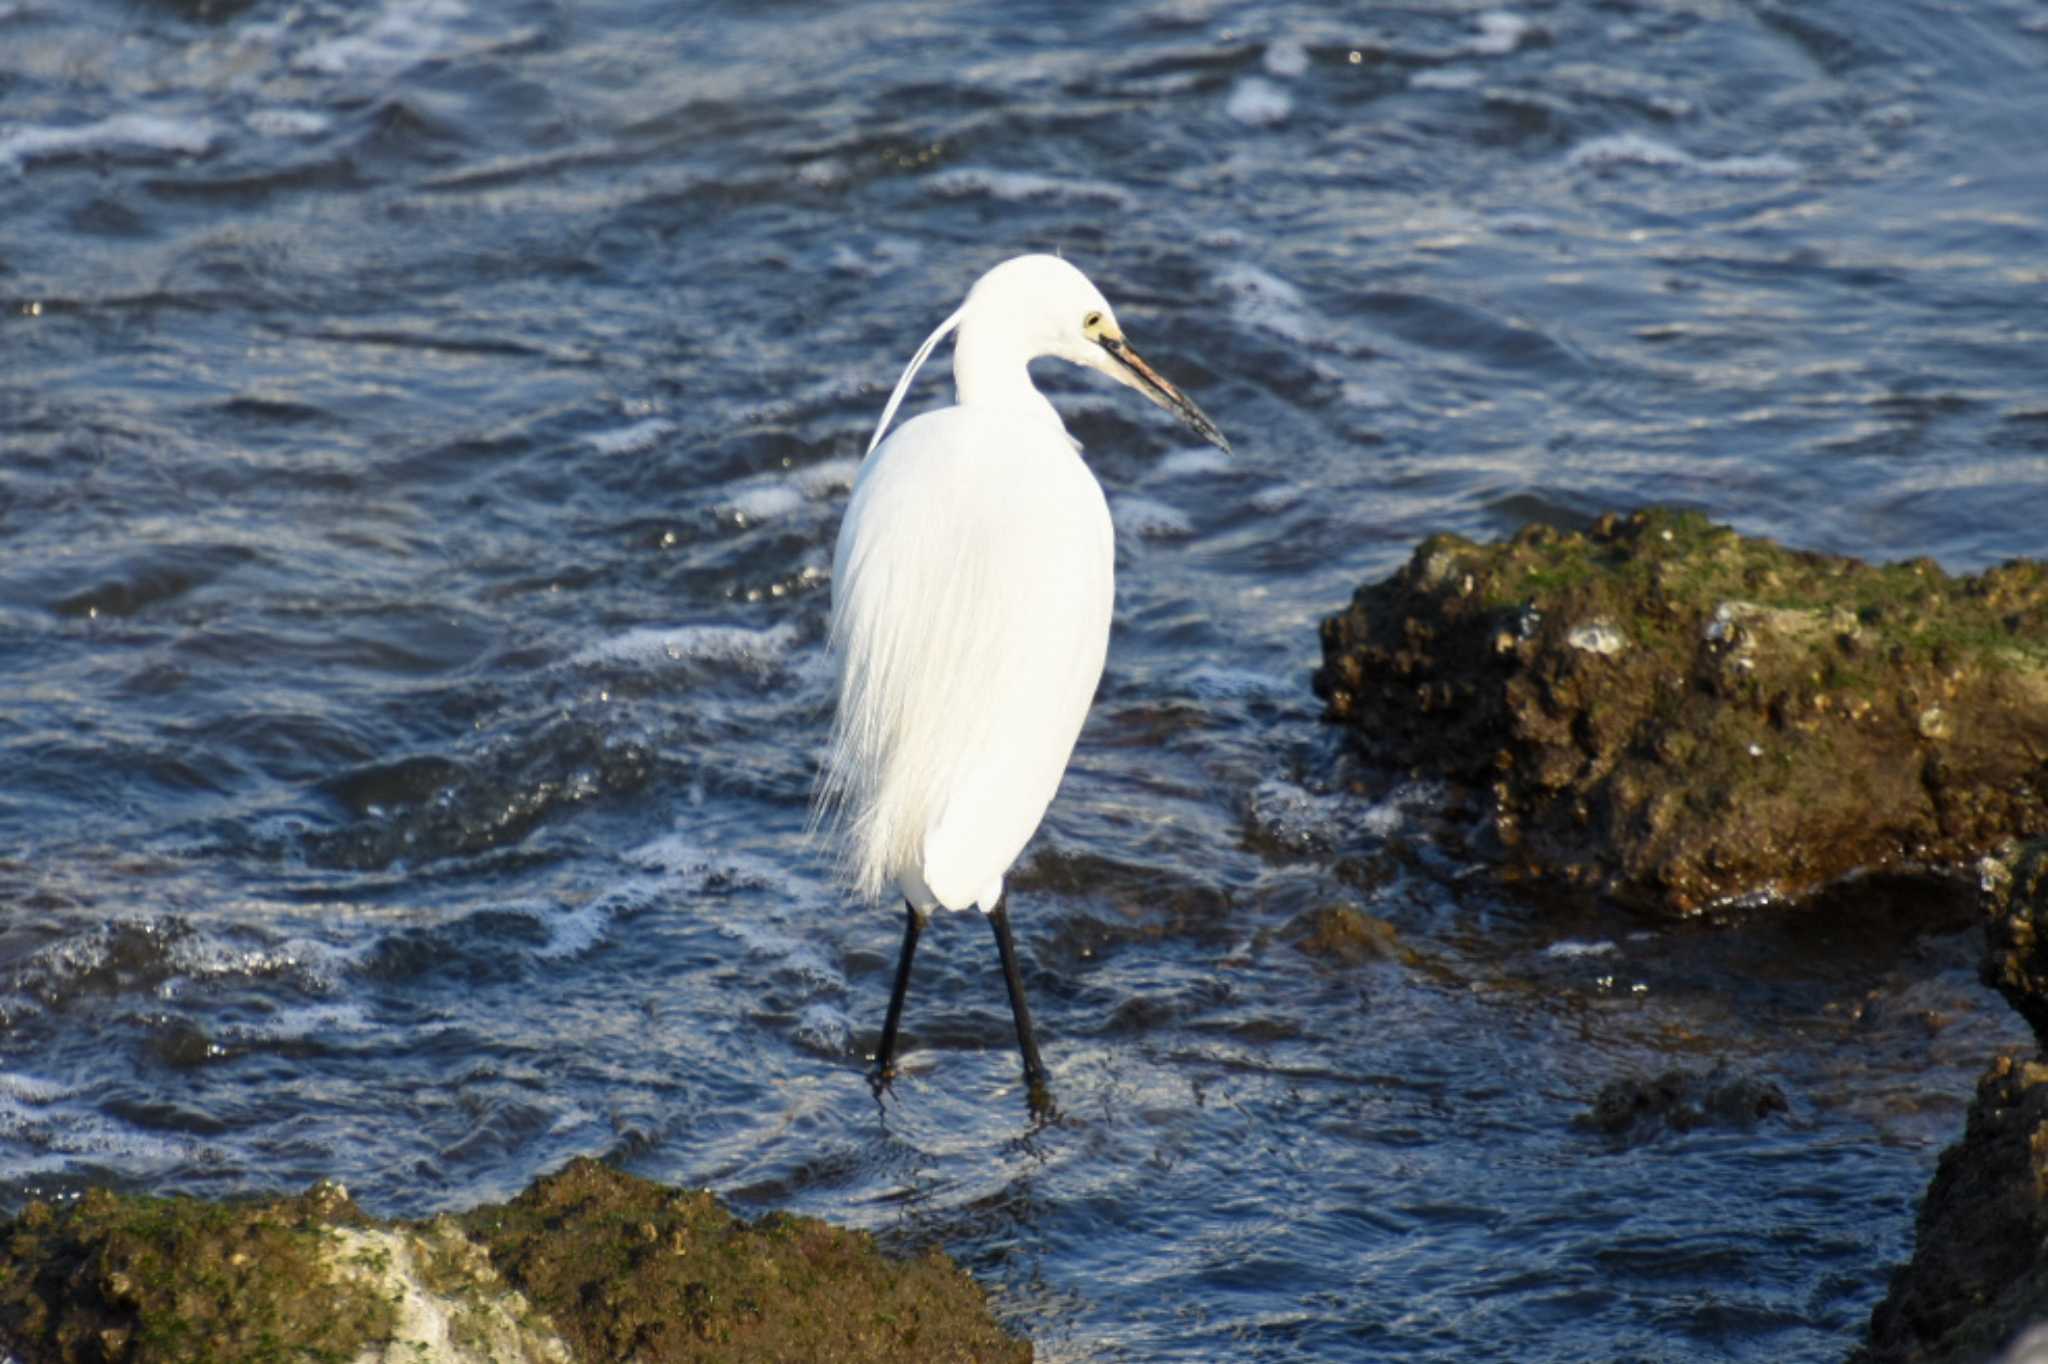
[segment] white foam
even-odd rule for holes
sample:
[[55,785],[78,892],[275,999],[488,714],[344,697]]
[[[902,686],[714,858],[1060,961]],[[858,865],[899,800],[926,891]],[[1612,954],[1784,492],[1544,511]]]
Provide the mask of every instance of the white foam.
[[1285,121],[1292,112],[1293,97],[1287,90],[1275,83],[1260,77],[1252,76],[1241,79],[1233,88],[1226,101],[1225,108],[1227,114],[1239,123],[1256,127],[1273,126]]
[[[351,953],[308,938],[293,938],[259,947],[249,947],[199,934],[171,941],[164,956],[165,964],[185,980],[203,981],[237,977],[289,977],[298,987],[317,993],[331,992],[340,976],[352,962]],[[167,981],[161,993],[176,994],[176,981]]]
[[826,1054],[839,1054],[848,1050],[854,1026],[844,1012],[826,1002],[813,1002],[803,1008],[793,1029],[793,1038],[801,1044]]
[[1313,333],[1306,300],[1298,288],[1274,275],[1246,262],[1235,262],[1218,271],[1216,283],[1229,297],[1232,317],[1242,325],[1256,327],[1297,343],[1308,341]]
[[1292,701],[1297,697],[1297,686],[1288,679],[1243,668],[1234,668],[1207,662],[1190,667],[1184,674],[1184,684],[1191,695],[1207,701],[1270,700]]
[[655,665],[664,662],[693,661],[727,663],[751,669],[769,669],[793,650],[798,639],[795,625],[785,624],[761,629],[733,626],[695,625],[669,628],[639,627],[582,649],[569,660],[572,665],[614,664]]
[[1254,510],[1268,514],[1282,511],[1299,503],[1307,490],[1303,485],[1291,483],[1281,483],[1267,486],[1253,492],[1248,500]]
[[1328,852],[1339,844],[1347,816],[1357,813],[1339,798],[1314,794],[1293,783],[1270,778],[1253,789],[1249,797],[1249,813],[1254,823],[1270,838],[1297,852]]
[[1565,157],[1569,167],[1601,169],[1631,165],[1663,170],[1678,170],[1732,178],[1784,178],[1799,175],[1804,168],[1794,159],[1776,153],[1722,158],[1698,158],[1668,143],[1637,132],[1626,132],[1596,137],[1573,148]]
[[1232,460],[1222,451],[1208,444],[1172,450],[1155,465],[1156,474],[1171,478],[1227,472],[1233,468]]
[[133,113],[115,115],[89,124],[67,127],[25,127],[0,136],[0,169],[19,173],[28,162],[55,157],[80,155],[110,151],[155,151],[199,156],[213,147],[219,135],[214,125],[203,119],[177,119]]
[[808,498],[821,498],[834,495],[850,490],[857,476],[860,465],[860,460],[848,458],[823,461],[794,472],[793,477],[796,484]]
[[823,156],[803,163],[796,168],[795,174],[798,181],[814,188],[834,188],[844,184],[851,178],[852,171],[848,163],[837,157]]
[[1061,200],[1102,203],[1117,208],[1135,207],[1135,196],[1127,189],[1107,182],[974,167],[961,167],[938,172],[926,178],[926,184],[932,193],[943,198],[989,197],[1010,202]]
[[0,1072],[0,1101],[9,1101],[19,1104],[48,1104],[63,1098],[72,1091],[56,1082],[17,1073]]
[[921,243],[904,238],[884,238],[872,242],[864,252],[847,243],[835,244],[826,259],[832,269],[862,278],[874,278],[893,271],[918,264],[926,254]]
[[1315,793],[1286,780],[1270,779],[1253,789],[1250,799],[1250,816],[1271,838],[1301,853],[1327,852],[1371,838],[1387,841],[1415,822],[1416,815],[1441,809],[1447,798],[1447,787],[1431,780],[1402,782],[1377,801],[1369,802],[1347,792]]
[[627,859],[646,869],[662,872],[672,882],[665,888],[671,892],[676,881],[692,883],[695,889],[743,887],[770,891],[787,898],[795,890],[782,864],[749,855],[709,850],[699,840],[679,831],[659,836],[625,853]]
[[219,1035],[224,1039],[267,1042],[300,1040],[319,1035],[360,1034],[373,1031],[376,1026],[360,1003],[329,1003],[313,1006],[282,1009],[259,1022],[232,1023],[220,1029]]
[[1131,495],[1123,495],[1111,500],[1112,520],[1117,529],[1124,534],[1153,539],[1184,538],[1194,534],[1194,525],[1190,518],[1178,509],[1152,499]]
[[799,509],[806,500],[802,489],[790,480],[778,479],[742,489],[725,500],[720,509],[744,525],[779,519]]
[[292,61],[294,69],[333,74],[392,74],[422,62],[450,55],[458,45],[458,25],[470,16],[470,7],[462,0],[388,0],[361,30],[313,44]]
[[676,423],[662,418],[650,418],[629,426],[608,431],[592,433],[585,437],[587,443],[601,454],[611,455],[639,453],[654,447],[665,437],[678,429]]
[[1530,20],[1509,11],[1489,11],[1479,15],[1476,20],[1480,33],[1468,43],[1468,50],[1483,55],[1503,55],[1514,51],[1535,26]]
[[1545,955],[1563,959],[1571,959],[1609,955],[1620,950],[1612,940],[1587,941],[1573,940],[1563,940],[1550,945],[1545,951]]
[[1384,388],[1353,378],[1341,379],[1340,390],[1342,400],[1347,406],[1367,410],[1377,410],[1393,407],[1394,401]]
[[79,1157],[129,1167],[160,1166],[191,1158],[191,1144],[140,1132],[108,1119],[88,1102],[79,1102],[79,1092],[33,1076],[0,1072],[0,1179],[16,1180],[28,1174],[73,1168]]
[[1414,89],[1455,91],[1470,89],[1480,84],[1485,78],[1485,73],[1476,68],[1444,67],[1417,71],[1409,77],[1409,85]]
[[316,111],[287,108],[269,108],[250,111],[244,118],[245,124],[253,130],[266,136],[281,137],[310,137],[326,131],[332,124],[331,116]]
[[1306,73],[1310,64],[1310,53],[1299,40],[1289,37],[1277,39],[1267,45],[1262,57],[1262,65],[1269,74],[1284,78],[1290,78]]

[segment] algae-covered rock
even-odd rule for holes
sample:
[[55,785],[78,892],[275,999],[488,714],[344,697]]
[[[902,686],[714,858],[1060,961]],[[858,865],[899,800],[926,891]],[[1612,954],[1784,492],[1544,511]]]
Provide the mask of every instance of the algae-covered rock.
[[35,1202],[0,1229],[0,1354],[31,1364],[545,1364],[701,1361],[1029,1360],[1032,1349],[994,1324],[980,1288],[939,1253],[901,1262],[883,1255],[868,1236],[809,1219],[772,1215],[749,1225],[723,1209],[710,1194],[670,1189],[579,1160],[506,1204],[424,1222],[382,1222],[365,1217],[335,1185],[322,1185],[302,1197],[236,1203],[91,1193],[65,1208]]
[[2048,565],[2020,560],[1972,577],[1952,577],[1927,560],[1880,567],[1742,537],[1695,514],[1653,511],[1603,519],[1584,535],[1537,526],[1490,546],[1443,534],[1426,541],[1393,579],[1360,588],[1346,612],[1325,620],[1317,692],[1371,760],[1472,784],[1486,791],[1499,856],[1511,873],[1600,890],[1632,903],[1685,913],[1744,896],[1800,897],[1854,870],[1962,866],[2011,835],[2048,832]]
[[865,1233],[845,1231],[814,1219],[771,1214],[750,1225],[733,1219],[708,1193],[670,1190],[585,1159],[533,1185],[503,1208],[483,1208],[462,1220],[502,1272],[559,1325],[583,1360],[682,1361],[1029,1361],[1031,1345],[1004,1334],[989,1317],[981,1290],[937,1251],[907,1262],[887,1259]]
[[0,1232],[0,1337],[26,1364],[155,1361],[176,1364],[231,1360],[259,1363],[311,1360],[349,1361],[394,1333],[395,1308],[368,1280],[339,1269],[343,1233],[365,1220],[338,1186],[324,1185],[298,1198],[239,1204],[117,1195],[94,1189],[63,1210],[34,1202]]
[[1341,965],[1351,965],[1401,956],[1403,951],[1397,931],[1392,924],[1347,906],[1335,905],[1319,908],[1299,916],[1286,927],[1283,937],[1303,953]]

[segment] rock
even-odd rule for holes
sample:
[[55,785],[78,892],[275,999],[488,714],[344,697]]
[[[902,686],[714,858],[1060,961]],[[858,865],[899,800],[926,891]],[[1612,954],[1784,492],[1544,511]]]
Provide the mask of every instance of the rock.
[[2000,855],[1986,858],[1981,869],[1987,917],[1987,947],[1982,973],[1985,983],[1995,987],[2031,1026],[2038,1044],[2048,1050],[2048,932],[2048,854],[2048,841],[2002,849]]
[[[1868,1344],[1853,1358],[1863,1364],[1959,1364],[1994,1358],[2007,1344],[2009,1361],[2030,1357],[2016,1338],[2028,1324],[2048,1320],[2048,1052],[2034,1056],[2000,1055],[1981,1078],[1962,1139],[1945,1151],[1918,1214],[1914,1257],[1894,1275],[1887,1297],[1873,1313]],[[2048,841],[2005,845],[1979,867],[1987,934],[1982,974],[2033,1027],[2037,1042],[2048,1048],[2048,948],[2039,931],[2048,921]]]
[[676,1191],[579,1159],[507,1203],[425,1222],[382,1222],[366,1217],[336,1184],[322,1184],[300,1197],[227,1204],[92,1192],[62,1210],[36,1201],[0,1229],[0,1355],[31,1364],[197,1364],[201,1361],[319,1359],[368,1364],[570,1364],[574,1361],[954,1360],[1029,1360],[1032,1348],[995,1325],[980,1289],[937,1251],[906,1262],[885,1257],[866,1234],[775,1213],[751,1224],[736,1219],[708,1193]]
[[1771,1115],[1790,1111],[1785,1095],[1775,1083],[1735,1073],[1719,1064],[1704,1075],[1673,1069],[1654,1077],[1631,1077],[1604,1084],[1590,1111],[1578,1120],[1580,1125],[1595,1129],[1628,1145],[1643,1144],[1668,1130],[1682,1132],[1710,1126],[1747,1130]]
[[1333,904],[1298,916],[1286,926],[1282,936],[1302,953],[1348,966],[1404,955],[1397,931],[1390,923],[1347,906]]
[[1889,1292],[1873,1313],[1868,1344],[1852,1358],[1852,1364],[1972,1364],[1993,1358],[2029,1324],[2048,1317],[2048,1200],[2048,1064],[2001,1055],[1980,1081],[1962,1140],[1945,1151],[1917,1218],[1914,1258],[1894,1275]]
[[1798,899],[1854,871],[1965,867],[2009,836],[2048,833],[2048,565],[2019,560],[1970,578],[1951,577],[1927,560],[1880,567],[1742,537],[1695,514],[1656,510],[1603,518],[1584,535],[1537,526],[1490,546],[1443,534],[1424,542],[1394,578],[1360,588],[1346,612],[1325,620],[1316,686],[1329,719],[1350,728],[1363,755],[1381,766],[1465,783],[1483,792],[1491,851],[1512,877],[1593,889],[1643,907],[1681,914],[1748,897]]

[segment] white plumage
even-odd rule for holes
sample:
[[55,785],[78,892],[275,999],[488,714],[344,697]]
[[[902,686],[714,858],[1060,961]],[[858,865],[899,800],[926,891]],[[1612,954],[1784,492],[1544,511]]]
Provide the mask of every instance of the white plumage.
[[[1029,1071],[1035,1061],[1001,907],[1004,876],[1037,828],[1060,782],[1103,669],[1113,604],[1114,536],[1104,495],[1051,404],[1032,386],[1027,366],[1035,357],[1056,356],[1106,373],[1168,407],[1206,438],[1225,444],[1213,424],[1129,349],[1105,299],[1076,268],[1052,256],[1023,256],[989,270],[914,357],[889,400],[854,487],[834,552],[831,646],[838,668],[838,708],[817,807],[839,832],[850,882],[871,902],[893,889],[909,906],[910,921],[880,1058],[884,1076],[919,925],[932,908],[981,909],[995,919]],[[937,342],[955,327],[955,405],[912,419],[882,439],[912,379]]]

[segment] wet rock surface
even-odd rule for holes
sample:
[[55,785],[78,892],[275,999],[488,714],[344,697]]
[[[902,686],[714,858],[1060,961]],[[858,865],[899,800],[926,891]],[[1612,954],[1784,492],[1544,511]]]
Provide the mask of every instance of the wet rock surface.
[[[2006,1054],[1995,1057],[1978,1085],[1962,1139],[1945,1151],[1917,1216],[1914,1257],[1895,1273],[1887,1296],[1873,1313],[1868,1344],[1854,1358],[1858,1364],[1952,1364],[1993,1359],[2031,1325],[2048,1319],[2048,1049],[2029,1056]],[[2048,1048],[2048,968],[2037,929],[2048,917],[2048,841],[2004,847],[1980,868],[1988,931],[1982,973],[2032,1026],[2038,1045]]]
[[1029,1360],[1032,1348],[995,1325],[980,1289],[942,1254],[892,1260],[867,1235],[774,1213],[750,1224],[734,1217],[708,1193],[669,1189],[580,1159],[506,1203],[416,1224],[367,1218],[336,1185],[321,1185],[299,1197],[235,1204],[90,1192],[66,1208],[35,1202],[0,1229],[0,1348],[25,1364],[182,1364],[186,1361],[497,1361],[502,1364],[567,1364],[571,1361],[924,1360]]
[[2048,1200],[2048,1064],[2001,1055],[1981,1079],[1963,1139],[1945,1152],[1917,1217],[1915,1255],[1895,1276],[1887,1296],[1872,1315],[1869,1344],[1853,1358],[1859,1364],[1967,1364],[1992,1359],[2029,1324],[2048,1316]]
[[1597,891],[1639,906],[1683,914],[1744,897],[1797,899],[1854,871],[1966,866],[2006,837],[2048,832],[2048,566],[2021,559],[1972,577],[1953,577],[1928,560],[1879,566],[1742,537],[1695,514],[1656,510],[1603,518],[1584,534],[1537,526],[1490,546],[1443,534],[1424,542],[1393,578],[1360,588],[1347,610],[1324,621],[1316,692],[1373,764],[1467,784],[1481,793],[1486,825],[1476,843],[1515,876]]

